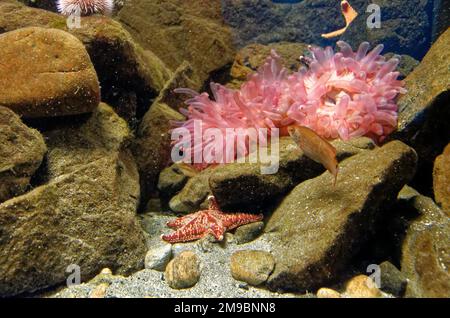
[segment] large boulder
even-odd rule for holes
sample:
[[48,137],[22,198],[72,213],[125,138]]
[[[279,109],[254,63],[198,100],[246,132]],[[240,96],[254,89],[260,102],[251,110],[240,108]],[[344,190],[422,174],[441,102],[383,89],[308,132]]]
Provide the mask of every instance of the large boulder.
[[48,182],[26,194],[7,201],[0,205],[0,270],[3,274],[0,280],[0,295],[13,295],[49,287],[63,283],[67,277],[66,268],[72,264],[79,265],[82,281],[89,279],[103,268],[108,267],[119,273],[128,274],[143,267],[146,248],[146,242],[136,214],[140,192],[138,170],[128,146],[132,135],[125,121],[115,114],[112,108],[103,103],[87,118],[72,118],[70,125],[57,123],[55,128],[51,126],[44,132],[48,145],[47,173],[49,178]]
[[18,116],[8,108],[0,106],[0,203],[14,196],[20,195],[25,192],[29,185],[31,178],[40,165],[43,159],[47,149],[43,137],[39,132],[24,125]]
[[272,243],[272,249],[277,264],[274,272],[268,280],[268,287],[273,290],[288,290],[303,291],[318,288],[337,278],[360,248],[375,231],[376,225],[389,205],[394,202],[401,188],[412,179],[416,169],[417,155],[413,149],[398,141],[394,141],[372,151],[366,151],[341,162],[337,184],[333,188],[331,178],[328,172],[316,178],[301,183],[284,199],[271,216],[265,230]]
[[165,65],[153,52],[143,49],[140,45],[136,44],[129,33],[124,29],[120,23],[103,16],[95,16],[81,17],[80,28],[69,29],[66,22],[66,18],[58,14],[48,11],[28,7],[15,0],[2,0],[0,4],[0,33],[6,32],[30,26],[37,26],[47,28],[55,28],[69,32],[83,42],[97,73],[102,89],[102,100],[110,104],[122,116],[132,121],[136,116],[141,118],[148,108],[151,100],[157,96],[159,91],[170,77],[172,73]]
[[29,27],[0,35],[0,95],[0,103],[10,108],[20,115],[26,117],[46,117],[70,115],[90,112],[98,105],[100,97],[100,88],[96,73],[88,55],[82,43],[75,36],[60,30]]
[[130,0],[125,2],[123,7],[118,14],[118,18],[142,47],[155,53],[171,70],[175,70],[185,59],[193,66],[194,74],[197,83],[201,85],[216,72],[231,65],[235,53],[233,43],[231,29],[224,24],[222,16],[222,5],[220,0],[197,0],[193,1],[175,0],[159,1],[137,0]]
[[2,273],[0,280],[0,295],[8,296],[54,286],[65,282],[72,264],[79,266],[82,280],[90,279],[103,268],[108,267],[120,273],[130,273],[143,267],[143,262],[146,249],[143,234],[135,215],[138,192],[137,173],[134,167],[127,166],[116,154],[95,161],[71,173],[62,176],[45,185],[41,186],[26,194],[0,204],[0,269]]
[[405,188],[399,195],[399,199],[406,206],[416,212],[417,217],[411,220],[403,239],[401,261],[401,269],[408,279],[407,287],[405,297],[450,298],[450,274],[449,270],[450,262],[450,218],[434,203],[432,199],[421,195],[412,189]]

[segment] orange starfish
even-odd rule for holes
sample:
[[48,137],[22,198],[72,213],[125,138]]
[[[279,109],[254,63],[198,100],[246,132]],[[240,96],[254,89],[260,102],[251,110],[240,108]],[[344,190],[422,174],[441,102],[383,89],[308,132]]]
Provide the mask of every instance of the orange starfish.
[[209,234],[211,234],[219,241],[223,240],[225,232],[246,224],[260,221],[263,219],[263,215],[258,215],[242,213],[225,213],[221,211],[213,195],[208,198],[209,204],[208,209],[193,213],[176,219],[167,223],[167,226],[176,230],[176,231],[170,234],[162,236],[162,239],[171,243],[185,242],[199,239]]
[[343,34],[351,23],[358,15],[358,14],[349,3],[348,1],[344,0],[342,1],[341,2],[341,10],[343,15],[345,19],[346,25],[345,27],[336,31],[325,34],[320,35],[325,38],[331,38],[339,36]]

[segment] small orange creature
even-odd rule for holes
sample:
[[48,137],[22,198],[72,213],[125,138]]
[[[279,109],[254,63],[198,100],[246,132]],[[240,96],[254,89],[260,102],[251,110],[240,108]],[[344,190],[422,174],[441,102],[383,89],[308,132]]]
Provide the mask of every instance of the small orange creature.
[[328,141],[321,137],[316,133],[312,130],[306,127],[302,126],[292,125],[288,127],[288,131],[290,136],[303,151],[306,156],[315,161],[323,165],[334,177],[334,181],[333,185],[337,184],[336,183],[338,171],[338,162],[336,156],[336,150]]
[[348,27],[351,23],[358,15],[358,14],[349,3],[348,1],[344,0],[342,1],[341,2],[341,10],[343,15],[345,19],[346,25],[345,27],[336,31],[325,34],[322,34],[321,36],[328,39],[342,35],[347,29]]

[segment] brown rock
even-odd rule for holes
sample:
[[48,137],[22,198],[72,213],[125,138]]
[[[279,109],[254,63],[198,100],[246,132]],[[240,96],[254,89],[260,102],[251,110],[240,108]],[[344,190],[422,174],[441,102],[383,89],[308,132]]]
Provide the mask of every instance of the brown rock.
[[135,215],[139,188],[137,170],[128,161],[122,161],[118,155],[112,155],[88,164],[71,173],[66,174],[26,194],[7,201],[0,205],[0,270],[2,274],[0,278],[0,295],[5,296],[29,292],[63,283],[67,277],[66,268],[72,264],[80,265],[81,279],[86,280],[94,276],[104,267],[108,267],[122,274],[128,274],[143,267],[143,262],[146,249],[144,236]]
[[0,35],[0,74],[4,74],[0,78],[0,104],[10,108],[20,115],[26,117],[48,117],[78,114],[90,112],[98,105],[100,98],[100,89],[96,73],[88,55],[82,43],[72,35],[66,32],[54,29],[31,27],[10,32]]
[[81,28],[67,29],[66,18],[56,13],[28,7],[14,0],[1,0],[0,5],[0,33],[31,26],[38,26],[46,28],[54,28],[70,32],[84,44],[96,69],[102,89],[102,100],[109,103],[124,118],[129,119],[135,116],[141,117],[148,108],[151,100],[156,96],[170,77],[172,73],[158,57],[152,52],[144,49],[134,42],[130,34],[124,29],[120,23],[104,16],[81,17]]
[[231,30],[224,24],[222,16],[222,4],[220,0],[183,1],[177,0],[170,0],[159,2],[144,0],[125,1],[123,8],[118,13],[118,18],[142,47],[155,53],[173,71],[186,60],[192,65],[197,85],[201,85],[214,73],[231,64],[235,53],[233,47],[233,40]]
[[435,161],[433,175],[433,186],[435,199],[438,204],[441,205],[442,209],[450,216],[450,144],[448,144],[444,151],[442,155],[438,156]]
[[165,273],[165,278],[169,286],[174,289],[182,289],[189,288],[193,286],[197,283],[200,278],[200,263],[198,258],[194,252],[190,251],[184,251],[173,259],[169,263],[166,268]]
[[401,96],[398,101],[399,115],[398,131],[392,134],[389,138],[394,139],[399,139],[411,146],[416,150],[419,156],[419,173],[423,172],[425,179],[431,172],[434,159],[450,141],[450,130],[448,126],[450,119],[449,95],[450,87],[450,29],[446,30],[433,45],[421,62],[405,79],[405,87],[408,91],[407,94]]
[[275,261],[273,257],[270,253],[264,251],[248,250],[236,251],[231,257],[230,264],[231,273],[234,279],[245,282],[251,285],[256,286],[260,285],[267,281],[275,266]]
[[432,199],[421,195],[410,188],[405,188],[399,195],[400,200],[405,201],[408,206],[416,211],[420,216],[412,220],[406,232],[402,246],[401,269],[408,279],[405,297],[446,298],[450,298],[450,221],[447,215],[436,205]]
[[320,288],[317,292],[317,298],[341,298],[341,294],[339,292],[329,288]]
[[377,221],[396,199],[398,191],[414,176],[417,157],[413,149],[398,141],[394,141],[372,151],[366,151],[340,162],[340,170],[336,186],[332,187],[332,176],[327,172],[317,178],[306,181],[297,186],[281,203],[266,224],[265,235],[272,243],[272,248],[277,265],[268,282],[269,288],[273,290],[287,290],[304,291],[319,288],[332,280],[338,279],[341,272],[346,267],[362,245],[376,230]]
[[0,203],[10,198],[21,194],[25,192],[29,185],[31,177],[40,165],[42,161],[47,149],[43,138],[39,132],[24,125],[18,116],[8,108],[0,106]]
[[344,296],[348,298],[378,298],[382,296],[381,292],[377,287],[373,280],[369,277],[365,275],[358,275],[350,280],[346,285],[346,290],[345,288]]

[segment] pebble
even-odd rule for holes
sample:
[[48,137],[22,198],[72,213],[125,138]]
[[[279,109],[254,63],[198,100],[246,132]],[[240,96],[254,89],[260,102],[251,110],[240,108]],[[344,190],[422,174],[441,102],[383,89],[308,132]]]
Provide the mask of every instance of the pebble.
[[160,271],[164,271],[166,267],[172,256],[172,248],[171,244],[166,244],[150,249],[145,256],[145,269],[151,269]]
[[359,275],[347,281],[346,288],[344,294],[346,298],[378,298],[382,296],[381,292],[376,286],[372,279],[365,275]]
[[275,266],[275,261],[273,257],[270,253],[264,251],[248,250],[241,250],[232,254],[230,265],[231,273],[234,279],[248,283],[249,285],[256,286],[260,285],[267,281]]
[[320,298],[341,298],[341,294],[339,292],[329,288],[320,288],[317,292],[317,297]]
[[106,292],[109,285],[108,283],[102,283],[98,285],[91,291],[91,292],[89,296],[91,298],[105,298]]
[[167,283],[171,288],[176,289],[183,289],[192,287],[199,281],[201,273],[200,268],[200,264],[199,260],[197,256],[194,252],[190,251],[184,251],[177,256],[172,260],[168,264],[165,271],[165,279]]

